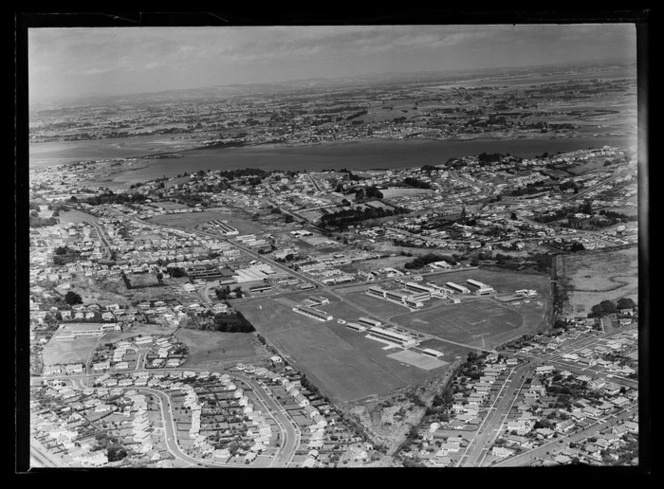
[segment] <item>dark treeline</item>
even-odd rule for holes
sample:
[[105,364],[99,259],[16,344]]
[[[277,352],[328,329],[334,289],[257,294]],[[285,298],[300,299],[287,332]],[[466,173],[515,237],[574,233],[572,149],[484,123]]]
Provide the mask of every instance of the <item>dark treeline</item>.
[[430,189],[431,185],[427,182],[411,177],[406,177],[403,182],[406,185],[413,188]]
[[352,223],[370,219],[374,219],[402,214],[409,212],[407,209],[401,208],[392,209],[376,208],[367,207],[363,209],[358,207],[354,209],[347,209],[341,210],[333,214],[329,214],[325,215],[320,218],[320,225],[324,227],[345,227]]
[[412,261],[405,264],[403,268],[410,269],[418,269],[422,268],[428,264],[440,261],[445,261],[452,265],[456,265],[457,263],[455,259],[449,256],[442,255],[436,254],[427,254],[416,258]]

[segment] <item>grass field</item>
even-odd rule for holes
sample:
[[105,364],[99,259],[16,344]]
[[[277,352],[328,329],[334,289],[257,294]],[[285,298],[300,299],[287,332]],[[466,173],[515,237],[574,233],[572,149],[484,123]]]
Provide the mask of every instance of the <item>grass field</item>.
[[[374,298],[363,293],[367,285],[342,288],[334,290],[345,298],[343,302],[324,293],[308,291],[285,295],[281,297],[297,303],[312,295],[327,295],[332,303],[316,307],[329,312],[335,317],[332,321],[323,322],[292,312],[292,304],[265,298],[234,301],[233,305],[297,368],[307,375],[328,396],[343,402],[361,399],[374,395],[382,395],[406,386],[418,385],[429,377],[442,375],[457,357],[465,357],[472,347],[490,347],[531,331],[540,325],[548,308],[533,302],[516,306],[499,304],[494,299],[470,297],[458,305],[436,299],[429,302],[431,306],[424,310],[412,312],[400,305]],[[437,349],[444,354],[440,362],[430,362],[399,349],[384,350],[386,344],[367,338],[366,334],[351,330],[336,320],[356,321],[360,316],[368,316],[379,320],[390,321],[423,333],[428,333],[440,338],[424,341],[420,347]],[[538,300],[544,303],[548,301],[549,278],[545,276],[474,270],[437,275],[431,279],[436,282],[456,281],[463,282],[468,278],[474,278],[494,285],[497,289],[511,292],[521,288],[535,288],[544,294]],[[443,340],[453,341],[471,346],[466,347],[449,343]]]
[[211,220],[221,220],[238,229],[241,235],[246,234],[259,234],[263,231],[259,223],[255,223],[248,219],[243,219],[237,215],[241,212],[230,212],[223,210],[213,210],[208,211],[178,214],[167,214],[153,217],[148,221],[167,226],[178,226],[188,228],[193,228],[199,225],[204,224]]
[[368,295],[363,292],[356,292],[345,296],[345,299],[349,302],[358,306],[372,311],[374,316],[378,319],[388,320],[391,316],[403,314],[409,312],[409,308],[392,302]]
[[44,347],[43,352],[43,361],[46,366],[52,365],[74,363],[85,363],[88,359],[100,340],[98,337],[80,337],[72,341],[61,341],[57,339],[59,333],[56,333]]
[[440,368],[450,363],[410,350],[400,350],[387,356],[388,357],[425,370],[432,370],[436,368]]
[[585,316],[590,312],[592,307],[604,300],[615,300],[625,297],[638,301],[638,248],[634,246],[629,248],[589,253],[566,255],[559,259],[558,277],[562,277],[567,286],[568,302],[563,311],[566,316]]
[[520,308],[502,305],[489,298],[479,298],[472,300],[464,301],[459,304],[440,303],[438,306],[392,318],[392,321],[409,328],[435,336],[443,340],[448,340],[479,347],[484,345],[488,348],[504,341],[508,338],[519,336],[535,329],[539,325],[545,308],[534,305]]
[[222,368],[241,362],[251,363],[270,356],[257,339],[254,334],[242,333],[226,333],[210,331],[203,331],[184,329],[179,329],[175,336],[189,346],[188,358],[184,367]]
[[[350,401],[373,395],[387,393],[404,386],[422,382],[429,376],[439,373],[440,369],[427,371],[387,357],[390,352],[383,351],[384,344],[367,338],[363,333],[352,331],[335,320],[345,314],[352,320],[364,314],[345,304],[337,304],[329,310],[336,316],[334,321],[322,322],[292,312],[288,306],[269,299],[258,299],[234,304],[255,326],[293,365],[304,373],[330,397],[342,401]],[[327,308],[333,305],[320,307]]]

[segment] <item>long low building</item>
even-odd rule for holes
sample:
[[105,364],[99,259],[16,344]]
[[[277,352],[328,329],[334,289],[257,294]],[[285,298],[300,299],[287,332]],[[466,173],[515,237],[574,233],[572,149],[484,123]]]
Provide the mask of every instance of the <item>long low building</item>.
[[425,348],[421,350],[423,354],[436,358],[439,358],[445,355],[441,352],[433,349]]
[[293,311],[306,316],[322,321],[328,321],[333,319],[332,315],[326,312],[316,309],[301,305],[299,305],[292,308]]
[[471,292],[467,287],[457,284],[453,282],[447,282],[446,285],[451,289],[457,292],[465,294],[469,294]]
[[59,339],[74,338],[78,336],[101,336],[107,332],[114,331],[121,331],[121,326],[117,323],[66,323],[59,326],[57,338]]
[[466,282],[475,289],[475,295],[488,295],[496,292],[491,286],[475,280],[473,279],[468,279]]
[[417,341],[413,338],[408,335],[403,334],[395,332],[378,327],[370,327],[368,331],[369,331],[368,338],[384,340],[387,340],[388,342],[395,343],[403,347],[407,347],[416,345]]
[[414,293],[401,290],[390,290],[382,289],[381,287],[373,286],[368,289],[366,293],[369,295],[401,303],[407,306],[415,308],[423,307],[422,301],[430,298],[430,293],[422,293],[414,294]]
[[363,332],[367,330],[367,327],[356,323],[348,322],[350,323],[346,323],[346,327],[352,330],[358,331],[359,332]]
[[372,327],[379,327],[383,324],[382,323],[381,321],[373,320],[365,317],[362,317],[358,318],[358,323],[365,326]]
[[427,293],[432,294],[437,292],[437,290],[431,286],[419,284],[412,282],[410,282],[405,284],[405,288],[413,292],[420,293]]

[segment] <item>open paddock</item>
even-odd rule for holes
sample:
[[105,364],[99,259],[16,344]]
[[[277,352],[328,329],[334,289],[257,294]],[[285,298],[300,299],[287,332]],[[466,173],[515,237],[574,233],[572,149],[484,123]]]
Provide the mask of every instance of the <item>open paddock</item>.
[[296,368],[304,373],[330,397],[343,401],[349,401],[370,395],[388,392],[403,386],[403,383],[372,361],[362,352],[341,339],[322,323],[314,321],[316,323],[295,329],[291,328],[264,334]]
[[[366,338],[366,334],[350,330],[335,320],[323,322],[292,312],[290,307],[269,299],[258,299],[234,304],[243,314],[296,368],[304,373],[330,397],[344,402],[387,393],[402,387],[423,382],[428,376],[437,374],[441,371],[437,369],[429,371],[420,369],[388,357],[383,343]],[[331,311],[335,318],[347,315],[349,320],[355,320],[360,316],[366,315],[344,302],[319,307]]]
[[615,300],[625,297],[638,301],[638,249],[635,245],[627,248],[612,250],[603,250],[596,252],[566,255],[558,259],[558,275],[567,285],[568,304],[565,309],[565,313],[571,316],[587,315],[593,306],[604,300]]

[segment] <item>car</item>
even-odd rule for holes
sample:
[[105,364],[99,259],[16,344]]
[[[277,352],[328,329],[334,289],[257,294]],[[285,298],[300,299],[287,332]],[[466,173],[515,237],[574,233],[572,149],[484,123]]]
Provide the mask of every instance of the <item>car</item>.
[[342,319],[338,319],[338,323],[341,324],[346,324],[346,321]]

